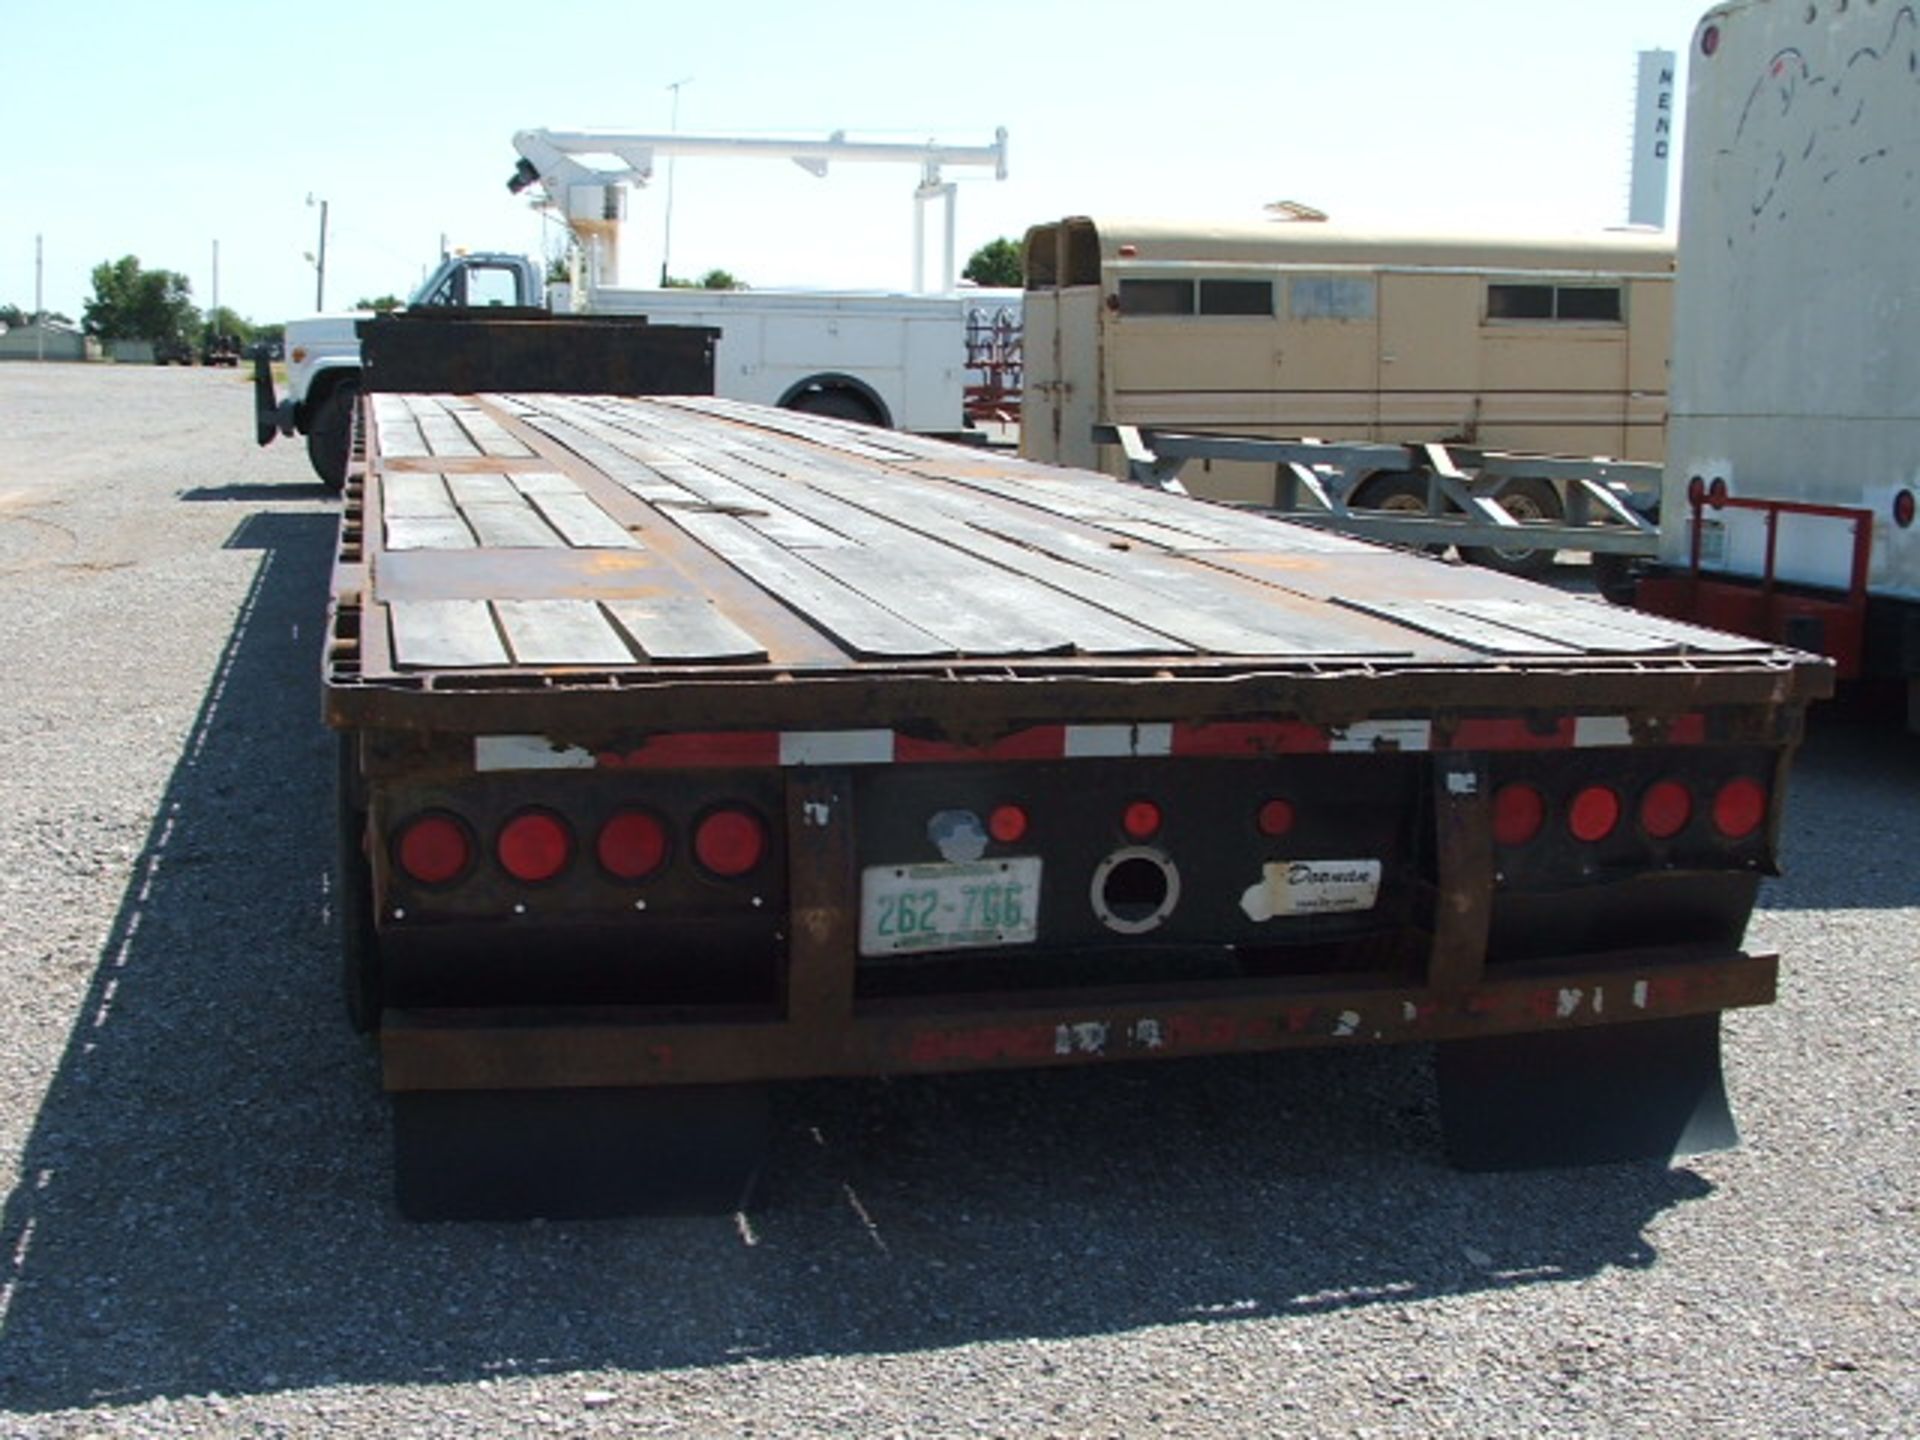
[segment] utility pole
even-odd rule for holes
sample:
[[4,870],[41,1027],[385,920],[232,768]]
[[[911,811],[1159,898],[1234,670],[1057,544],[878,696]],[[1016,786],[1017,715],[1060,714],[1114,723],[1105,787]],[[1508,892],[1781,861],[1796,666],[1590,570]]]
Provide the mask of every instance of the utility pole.
[[212,242],[212,279],[211,302],[209,314],[209,343],[217,331],[219,322],[219,241],[215,238]]
[[324,312],[324,290],[328,220],[328,202],[324,199],[317,199],[310,192],[307,197],[308,206],[319,205],[319,233],[317,253],[311,257],[316,265],[316,312]]
[[46,319],[43,301],[43,234],[36,234],[35,289],[36,360],[44,362]]
[[[661,287],[666,288],[669,278],[669,262],[671,241],[673,198],[674,156],[669,154],[667,164],[667,181],[665,203],[665,225],[660,280]],[[686,77],[667,86],[672,93],[672,105],[670,123],[670,133],[677,133],[677,122],[680,93],[683,86],[692,82],[693,77]]]

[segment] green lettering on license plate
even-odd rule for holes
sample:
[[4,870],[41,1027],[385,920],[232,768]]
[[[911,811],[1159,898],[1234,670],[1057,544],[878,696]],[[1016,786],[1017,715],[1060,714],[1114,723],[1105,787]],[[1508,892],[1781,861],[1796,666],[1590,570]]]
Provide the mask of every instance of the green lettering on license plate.
[[872,956],[1032,943],[1037,937],[1041,860],[1035,856],[971,862],[867,867],[862,874],[860,954]]

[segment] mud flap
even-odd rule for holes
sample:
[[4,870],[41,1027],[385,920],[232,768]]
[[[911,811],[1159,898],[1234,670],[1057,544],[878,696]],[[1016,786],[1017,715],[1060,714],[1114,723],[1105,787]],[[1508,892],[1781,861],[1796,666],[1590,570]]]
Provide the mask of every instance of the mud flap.
[[1665,1161],[1679,1155],[1733,1147],[1739,1140],[1721,1076],[1718,1013],[1664,1020],[1441,1043],[1437,1059],[1441,1118],[1448,1161],[1465,1170],[1512,1170],[1651,1159]]
[[700,1086],[616,1089],[398,1093],[393,1096],[395,1195],[402,1214],[414,1220],[497,1220],[584,1218],[639,1214],[724,1214],[747,1208],[768,1146],[768,1104],[763,1086]]
[[266,354],[262,351],[255,354],[253,384],[257,443],[263,447],[271,443],[279,432],[279,403],[276,397],[270,362]]

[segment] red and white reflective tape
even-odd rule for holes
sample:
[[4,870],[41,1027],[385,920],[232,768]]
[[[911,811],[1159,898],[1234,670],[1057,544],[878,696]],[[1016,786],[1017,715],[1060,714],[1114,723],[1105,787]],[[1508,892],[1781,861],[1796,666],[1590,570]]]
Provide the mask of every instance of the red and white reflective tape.
[[892,729],[686,732],[655,735],[629,750],[598,752],[535,735],[478,736],[475,740],[475,769],[482,773],[539,770],[769,768],[1116,758],[1257,758],[1272,755],[1444,751],[1519,751],[1626,747],[1638,744],[1697,745],[1706,740],[1705,716],[1692,713],[1637,736],[1626,716],[1566,716],[1544,724],[1517,717],[1467,718],[1438,738],[1430,720],[1386,719],[1340,727],[1290,721],[1033,726],[981,744],[926,739]]

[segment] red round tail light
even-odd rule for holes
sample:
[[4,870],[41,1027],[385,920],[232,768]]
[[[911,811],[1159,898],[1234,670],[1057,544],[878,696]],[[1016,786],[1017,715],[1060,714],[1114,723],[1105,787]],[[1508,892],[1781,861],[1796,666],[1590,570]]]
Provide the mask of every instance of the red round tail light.
[[1902,529],[1911,528],[1916,518],[1916,493],[1910,489],[1904,489],[1895,496],[1893,504],[1893,517],[1897,526]]
[[1720,789],[1714,800],[1713,821],[1719,833],[1730,840],[1746,838],[1758,830],[1766,818],[1767,796],[1765,789],[1758,781],[1745,777],[1730,781]]
[[1590,843],[1604,839],[1613,833],[1621,818],[1622,808],[1620,797],[1612,788],[1602,785],[1594,785],[1582,789],[1574,798],[1568,812],[1568,828],[1576,839]]
[[1150,801],[1138,800],[1127,805],[1122,815],[1122,828],[1129,837],[1137,841],[1143,841],[1158,833],[1162,823],[1162,813],[1159,806]]
[[464,873],[472,861],[473,847],[466,827],[450,815],[428,813],[412,819],[399,832],[394,854],[400,868],[411,880],[424,885],[436,885],[448,883]]
[[565,869],[572,857],[573,835],[564,819],[549,811],[530,810],[517,815],[502,828],[496,842],[496,855],[502,867],[515,878],[527,883],[538,883],[551,879]]
[[1025,837],[1029,827],[1029,816],[1024,808],[1016,804],[1007,803],[996,806],[991,812],[988,819],[988,831],[994,841],[1003,844],[1013,844]]
[[729,878],[745,875],[759,865],[766,855],[768,839],[765,826],[758,816],[741,808],[730,807],[712,811],[700,821],[694,836],[694,852],[700,864],[713,875]]
[[1257,816],[1258,829],[1263,836],[1276,838],[1289,834],[1296,822],[1296,809],[1287,799],[1275,798],[1267,801],[1261,806]]
[[1539,790],[1528,783],[1513,782],[1502,786],[1494,793],[1492,804],[1492,827],[1495,840],[1501,846],[1515,847],[1529,843],[1539,834],[1545,820],[1545,802]]
[[615,815],[601,828],[597,843],[597,853],[600,864],[608,873],[620,880],[639,880],[658,870],[665,860],[668,848],[668,838],[665,826],[654,814],[639,810],[626,810]]
[[1676,780],[1662,780],[1654,784],[1642,795],[1640,803],[1640,823],[1646,833],[1654,839],[1670,839],[1686,827],[1692,816],[1692,797],[1685,785]]

